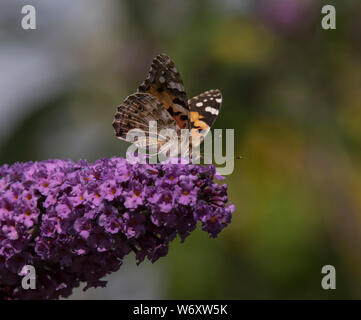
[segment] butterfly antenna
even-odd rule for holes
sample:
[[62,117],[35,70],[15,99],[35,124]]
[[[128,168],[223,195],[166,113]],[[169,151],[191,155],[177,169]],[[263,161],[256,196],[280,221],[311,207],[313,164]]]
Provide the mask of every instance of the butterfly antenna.
[[[234,159],[239,160],[244,158],[241,156],[235,156]],[[200,154],[200,159],[204,159],[204,153],[200,153],[199,156]]]

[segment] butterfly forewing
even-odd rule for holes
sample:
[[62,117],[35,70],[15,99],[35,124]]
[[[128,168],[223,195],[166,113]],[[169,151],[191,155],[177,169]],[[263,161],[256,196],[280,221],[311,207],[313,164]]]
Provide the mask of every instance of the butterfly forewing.
[[179,127],[179,128],[184,129],[189,128],[189,110],[186,93],[184,87],[183,82],[177,69],[173,61],[165,54],[160,54],[154,58],[153,62],[150,68],[148,76],[138,88],[138,92],[148,93],[157,98],[157,99],[164,107],[174,119]]

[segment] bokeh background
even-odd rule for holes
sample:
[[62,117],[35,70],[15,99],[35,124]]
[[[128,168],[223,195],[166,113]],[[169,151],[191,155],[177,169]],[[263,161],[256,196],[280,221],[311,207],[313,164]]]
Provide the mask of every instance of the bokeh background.
[[[153,264],[146,262],[137,267],[134,256],[129,256],[119,272],[109,276],[107,289],[74,290],[73,299],[316,299],[361,299],[361,42],[361,1],[271,0],[198,0],[126,0],[122,1],[70,0],[0,0],[0,164],[52,158],[86,159],[92,161],[98,158],[124,154],[127,144],[115,139],[111,125],[116,108],[143,80],[154,55],[164,52],[174,58],[190,97],[212,88],[220,88],[224,97],[223,109],[214,127],[235,129],[236,153],[244,157],[237,161],[234,173],[227,177],[230,198],[237,208],[232,222],[215,241],[198,229],[182,245],[178,239],[171,246],[168,256]],[[337,30],[328,31],[321,29],[321,7],[326,4],[334,4],[337,11]],[[21,27],[21,7],[26,4],[33,4],[37,11],[37,30],[24,31]],[[321,267],[328,264],[335,266],[337,275],[337,289],[325,291],[321,287]]]

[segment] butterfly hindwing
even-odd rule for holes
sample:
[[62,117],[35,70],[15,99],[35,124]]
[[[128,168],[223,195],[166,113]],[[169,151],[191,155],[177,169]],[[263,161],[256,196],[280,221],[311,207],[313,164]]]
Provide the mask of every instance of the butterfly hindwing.
[[[200,139],[198,143],[199,144],[201,143],[204,137],[214,123],[220,111],[222,103],[222,93],[217,89],[215,90],[210,90],[188,100],[188,104],[190,109],[191,135],[196,138],[199,137]],[[203,132],[203,134],[200,133]]]
[[[127,134],[131,129],[141,129],[146,136],[145,141],[141,142],[144,146],[148,146],[153,143],[159,145],[163,145],[167,140],[159,134],[162,129],[172,129],[179,133],[179,128],[175,121],[159,101],[152,95],[145,93],[135,93],[126,98],[122,105],[118,106],[113,125],[116,136],[120,139],[128,141]],[[152,137],[149,136],[149,121],[157,121],[157,127],[156,136]]]
[[173,61],[165,54],[160,54],[154,58],[153,62],[150,68],[148,76],[138,88],[138,92],[148,93],[156,98],[164,107],[175,120],[179,128],[184,129],[189,128],[189,110],[184,85],[179,73]]

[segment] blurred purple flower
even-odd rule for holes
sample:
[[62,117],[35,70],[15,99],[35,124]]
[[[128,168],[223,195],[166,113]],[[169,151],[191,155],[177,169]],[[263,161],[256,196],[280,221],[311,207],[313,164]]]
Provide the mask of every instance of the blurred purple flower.
[[311,0],[260,0],[258,3],[258,12],[263,22],[275,30],[275,31],[287,34],[298,32],[305,29],[305,27],[313,23],[317,9],[317,1]]
[[[216,173],[214,166],[197,166],[189,164],[178,164],[164,163],[152,165],[132,164],[121,158],[100,159],[92,165],[83,160],[77,163],[67,160],[51,160],[33,163],[17,163],[10,167],[6,165],[0,167],[0,299],[53,299],[69,296],[74,288],[82,282],[87,282],[86,288],[101,286],[105,286],[106,282],[99,279],[120,268],[123,257],[133,251],[136,255],[137,263],[141,262],[146,258],[153,262],[167,254],[169,244],[178,234],[182,241],[195,229],[197,222],[202,223],[202,229],[214,237],[229,223],[236,207],[228,203],[226,184],[221,186],[213,182],[215,178],[220,178]],[[21,272],[23,265],[34,265],[36,269],[36,290],[21,290]]]

